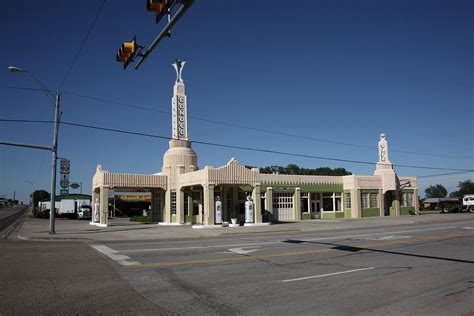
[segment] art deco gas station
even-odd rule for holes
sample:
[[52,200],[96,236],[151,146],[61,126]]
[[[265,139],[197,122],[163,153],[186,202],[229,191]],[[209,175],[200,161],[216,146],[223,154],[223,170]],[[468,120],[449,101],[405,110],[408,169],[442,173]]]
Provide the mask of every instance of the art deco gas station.
[[173,88],[172,105],[172,133],[168,150],[164,153],[162,171],[155,174],[131,174],[111,172],[98,165],[93,180],[93,201],[96,205],[97,213],[95,224],[99,226],[108,226],[109,190],[151,192],[151,221],[167,224],[185,224],[220,225],[236,217],[240,223],[250,224],[259,224],[265,222],[294,221],[319,218],[323,219],[356,218],[379,216],[397,216],[418,213],[418,190],[416,177],[399,177],[395,172],[389,158],[388,143],[385,135],[381,133],[378,145],[378,161],[373,175],[317,176],[261,174],[257,168],[250,169],[240,165],[236,159],[232,158],[223,166],[215,168],[209,166],[199,169],[197,154],[192,148],[192,142],[188,136],[187,101],[185,86],[182,76],[185,61],[177,60],[173,63],[177,77]]

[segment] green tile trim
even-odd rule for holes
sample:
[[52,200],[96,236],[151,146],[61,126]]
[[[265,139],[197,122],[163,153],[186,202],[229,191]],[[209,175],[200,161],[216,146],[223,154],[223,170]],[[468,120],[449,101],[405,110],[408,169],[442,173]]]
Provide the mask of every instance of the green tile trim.
[[362,209],[362,217],[375,217],[380,216],[380,209],[378,208],[368,208],[366,209]]
[[268,187],[272,187],[274,191],[284,190],[286,189],[293,190],[298,187],[303,192],[343,192],[343,184],[287,184],[277,183],[279,184],[271,183],[266,183],[261,185],[261,191],[266,191]]
[[345,215],[344,212],[321,212],[321,218],[324,219],[343,219]]

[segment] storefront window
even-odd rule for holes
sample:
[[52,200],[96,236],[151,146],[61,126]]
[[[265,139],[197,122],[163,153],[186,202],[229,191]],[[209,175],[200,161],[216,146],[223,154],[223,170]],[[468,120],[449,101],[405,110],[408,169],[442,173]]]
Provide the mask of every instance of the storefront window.
[[351,194],[349,193],[345,193],[345,207],[346,209],[350,209],[351,207]]
[[335,199],[335,204],[336,208],[335,211],[342,211],[342,199],[340,195],[339,196],[335,195],[334,201]]
[[364,208],[368,208],[368,193],[362,193],[361,196],[361,207]]
[[309,203],[308,205],[309,193],[307,192],[301,192],[301,211],[304,212],[309,212]]
[[407,204],[408,207],[412,207],[414,206],[414,202],[413,200],[414,194],[411,192],[409,192],[406,194],[407,196],[406,200]]
[[371,193],[370,196],[370,207],[373,208],[378,208],[378,193]]
[[407,203],[406,194],[401,192],[400,195],[400,205],[404,207],[408,206],[407,205]]

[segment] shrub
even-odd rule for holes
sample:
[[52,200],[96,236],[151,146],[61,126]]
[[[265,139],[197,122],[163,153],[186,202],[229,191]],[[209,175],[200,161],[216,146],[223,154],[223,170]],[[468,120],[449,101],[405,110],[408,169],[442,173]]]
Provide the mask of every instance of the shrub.
[[134,216],[130,218],[130,221],[139,222],[151,222],[151,217],[149,216]]

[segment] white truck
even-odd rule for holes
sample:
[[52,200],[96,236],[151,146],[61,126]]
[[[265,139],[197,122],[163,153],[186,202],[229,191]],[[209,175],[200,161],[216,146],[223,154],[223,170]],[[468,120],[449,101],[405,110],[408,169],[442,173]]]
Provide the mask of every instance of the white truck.
[[[79,219],[84,218],[91,218],[90,201],[87,199],[63,199],[60,201],[56,201],[55,204],[56,214],[61,217],[75,218]],[[40,214],[42,214],[46,217],[49,216],[49,212],[51,208],[51,201],[43,201],[38,204]]]
[[462,200],[462,210],[473,212],[474,212],[474,194],[469,194],[471,195],[464,195],[463,199]]

